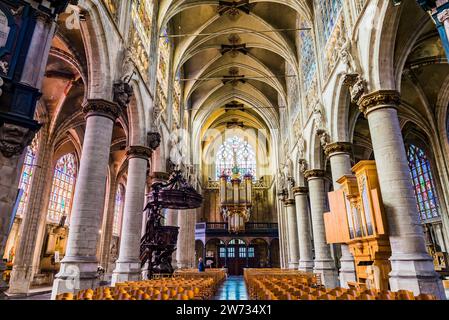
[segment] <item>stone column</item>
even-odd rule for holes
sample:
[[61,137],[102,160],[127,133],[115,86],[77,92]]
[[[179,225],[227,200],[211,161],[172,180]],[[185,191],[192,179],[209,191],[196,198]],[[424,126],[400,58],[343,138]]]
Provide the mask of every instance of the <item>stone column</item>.
[[178,213],[178,221],[179,231],[176,254],[177,258],[177,267],[181,269],[182,268],[189,268],[193,267],[192,262],[192,255],[194,260],[195,250],[195,233],[196,213],[196,209],[191,209],[189,210],[180,210]]
[[338,276],[334,261],[331,254],[330,247],[326,242],[326,238],[324,222],[324,214],[326,210],[326,199],[327,195],[325,191],[325,178],[326,172],[323,170],[309,170],[305,172],[305,178],[308,180],[310,193],[311,211],[313,234],[314,239],[315,257],[313,272],[321,274],[323,284],[328,288],[334,288],[338,286]]
[[280,252],[279,256],[280,260],[280,267],[283,269],[287,267],[287,265],[286,261],[288,260],[288,256],[286,255],[285,246],[284,236],[285,232],[284,223],[284,195],[279,193],[278,198],[278,218],[279,240],[279,248]]
[[37,158],[37,165],[34,169],[32,183],[30,188],[27,208],[22,221],[19,233],[20,235],[15,254],[14,264],[9,283],[8,294],[27,294],[29,290],[33,277],[38,265],[33,261],[36,251],[42,251],[38,241],[39,230],[46,220],[46,216],[41,213],[45,212],[43,203],[48,199],[43,200],[49,195],[45,191],[46,187],[50,187],[48,181],[53,177],[49,177],[49,173],[52,173],[52,146],[45,143],[48,138],[46,127],[39,134],[39,148]]
[[289,199],[285,201],[286,214],[287,218],[287,229],[289,258],[288,263],[288,269],[298,269],[299,263],[299,250],[297,222],[296,218],[296,214],[295,199]]
[[[17,189],[20,179],[21,170],[23,165],[25,144],[13,153],[9,152],[5,145],[13,141],[16,137],[14,133],[15,128],[10,126],[10,130],[6,131],[5,125],[0,128],[0,259],[0,275],[6,270],[6,266],[2,259],[9,233],[14,219],[12,213],[16,201],[17,193]],[[0,297],[8,287],[0,276]]]
[[416,294],[433,294],[440,298],[445,299],[442,283],[434,269],[433,260],[426,250],[423,229],[419,221],[415,196],[402,135],[396,108],[401,102],[399,92],[384,90],[365,95],[359,103],[361,110],[368,119],[377,169],[382,199],[388,222],[392,255],[390,259],[392,270],[390,274],[390,286],[393,291],[404,289],[412,291]]
[[296,215],[298,235],[299,249],[299,261],[298,270],[306,272],[313,272],[313,265],[314,267],[313,257],[310,227],[309,213],[308,192],[308,188],[304,187],[297,187],[293,189],[295,197],[296,207]]
[[60,293],[71,292],[95,287],[98,282],[97,270],[98,264],[96,256],[97,243],[99,239],[99,232],[104,201],[107,175],[113,126],[122,109],[115,103],[104,100],[88,100],[83,107],[86,117],[86,128],[78,178],[74,196],[70,227],[65,258],[61,262],[60,272],[55,277],[52,294],[52,300]]
[[[352,152],[352,145],[349,143],[341,142],[337,142],[326,145],[325,152],[330,160],[334,190],[340,189],[341,185],[337,183],[337,180],[347,174],[352,174],[351,156]],[[341,244],[341,251],[342,255],[340,259],[340,264],[341,266],[339,272],[340,285],[345,288],[348,288],[348,282],[357,282],[356,272],[354,258],[350,252],[348,244]]]
[[141,146],[133,146],[128,148],[127,152],[128,162],[128,170],[126,194],[124,208],[124,212],[120,242],[119,258],[117,259],[116,266],[112,276],[112,286],[120,282],[140,280],[141,276],[140,248],[142,224],[142,217],[144,206],[145,191],[148,162],[152,152],[149,148]]
[[109,274],[113,270],[108,270],[109,266],[111,249],[111,242],[113,235],[114,214],[115,208],[115,203],[118,186],[116,174],[115,169],[111,167],[110,171],[109,192],[109,196],[107,202],[107,207],[104,214],[103,220],[103,224],[101,240],[100,260],[100,264],[105,270],[105,274]]

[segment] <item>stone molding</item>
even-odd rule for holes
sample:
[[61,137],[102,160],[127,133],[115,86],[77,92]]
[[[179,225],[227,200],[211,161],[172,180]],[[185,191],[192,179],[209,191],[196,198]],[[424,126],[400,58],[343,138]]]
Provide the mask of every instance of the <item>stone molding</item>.
[[147,160],[151,157],[152,153],[152,151],[150,148],[142,146],[129,146],[126,151],[126,155],[128,159],[135,158],[141,158],[145,160]]
[[318,178],[325,178],[326,176],[326,172],[325,170],[317,169],[313,169],[311,170],[307,170],[304,174],[305,178],[309,180],[311,179]]
[[362,113],[366,116],[371,112],[378,109],[383,108],[395,108],[395,109],[399,106],[401,102],[400,93],[394,90],[381,90],[365,95],[362,97],[359,103],[359,108]]
[[326,156],[331,156],[338,153],[352,154],[352,143],[346,142],[335,142],[333,143],[327,144],[324,150]]
[[293,199],[287,199],[284,201],[284,205],[287,207],[290,206],[295,205],[295,200]]
[[91,116],[101,116],[106,117],[114,121],[122,114],[123,109],[115,102],[108,101],[103,99],[90,99],[85,101],[83,105],[83,111],[86,115],[86,119]]
[[307,187],[294,187],[292,190],[293,194],[296,195],[301,195],[308,194],[309,192],[309,188]]

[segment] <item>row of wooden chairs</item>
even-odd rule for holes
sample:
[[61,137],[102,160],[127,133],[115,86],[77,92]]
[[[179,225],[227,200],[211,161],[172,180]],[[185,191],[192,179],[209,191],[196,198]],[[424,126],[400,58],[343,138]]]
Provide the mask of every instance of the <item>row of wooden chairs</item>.
[[258,300],[436,300],[436,296],[423,294],[416,296],[410,291],[402,290],[395,292],[361,288],[341,288],[339,287],[331,289],[326,288],[317,281],[313,274],[295,274],[286,270],[284,274],[279,270],[272,274],[267,271],[263,272],[252,271],[247,270],[245,277],[249,293],[251,299]]
[[191,300],[210,299],[215,292],[217,285],[214,278],[204,275],[203,277],[187,278],[182,277],[164,278],[152,280],[117,283],[114,287],[101,287],[93,289],[82,290],[75,294],[71,293],[64,293],[57,296],[56,300]]

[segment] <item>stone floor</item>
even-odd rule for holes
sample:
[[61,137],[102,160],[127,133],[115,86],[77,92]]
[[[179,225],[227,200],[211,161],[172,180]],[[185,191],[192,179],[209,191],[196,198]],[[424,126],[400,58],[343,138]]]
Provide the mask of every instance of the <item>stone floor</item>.
[[249,300],[245,282],[243,276],[230,276],[225,281],[218,290],[213,300]]

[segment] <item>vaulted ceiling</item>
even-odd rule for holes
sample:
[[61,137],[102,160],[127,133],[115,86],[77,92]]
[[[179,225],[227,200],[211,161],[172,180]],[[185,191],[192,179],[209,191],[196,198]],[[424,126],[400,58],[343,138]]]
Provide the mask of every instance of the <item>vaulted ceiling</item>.
[[299,24],[311,16],[308,1],[289,0],[285,1],[251,1],[247,0],[231,1],[202,1],[180,0],[162,4],[160,24],[164,26],[167,22],[171,27],[170,33],[175,44],[174,63],[174,74],[183,69],[181,77],[185,83],[184,105],[192,110],[192,119],[203,124],[207,122],[211,125],[221,125],[229,118],[239,118],[237,113],[228,106],[243,104],[243,108],[238,106],[236,110],[249,116],[241,117],[244,126],[256,127],[255,123],[265,122],[266,127],[275,129],[278,125],[279,109],[287,106],[286,79],[290,77],[297,79],[298,62],[296,36]]

